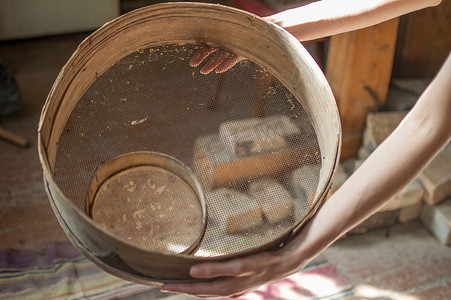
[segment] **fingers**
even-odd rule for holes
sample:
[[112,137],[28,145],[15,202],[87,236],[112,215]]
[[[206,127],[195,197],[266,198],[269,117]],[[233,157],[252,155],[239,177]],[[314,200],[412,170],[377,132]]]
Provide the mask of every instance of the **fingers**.
[[200,297],[216,297],[220,296],[233,297],[237,297],[253,290],[264,284],[267,284],[281,279],[278,273],[281,273],[274,267],[280,265],[281,261],[281,257],[273,252],[264,252],[257,254],[235,259],[226,262],[204,263],[193,266],[190,271],[191,276],[198,278],[217,278],[211,281],[187,283],[171,283],[165,284],[161,287],[161,291],[184,293]]
[[217,73],[221,73],[225,72],[231,68],[240,61],[244,59],[244,58],[236,54],[233,54],[225,60],[219,65],[216,67],[215,72]]
[[194,53],[190,60],[190,64],[192,67],[196,67],[202,63],[206,57],[207,57],[212,53],[213,53],[219,49],[220,48],[216,47],[204,46]]
[[221,73],[225,72],[234,66],[235,64],[244,59],[244,58],[238,55],[225,50],[221,50],[220,51],[218,47],[204,46],[196,51],[193,55],[190,60],[190,64],[192,67],[196,67],[200,65],[210,54],[215,53],[212,59],[207,62],[200,70],[200,73],[205,75],[208,74],[214,70],[217,73]]
[[224,50],[219,50],[221,51],[216,52],[212,59],[207,62],[200,70],[201,75],[202,74],[208,74],[212,71],[232,55],[232,53]]
[[190,275],[195,278],[204,278],[204,279],[221,277],[228,276],[244,276],[246,272],[243,268],[242,263],[238,260],[234,260],[229,262],[221,263],[206,263],[198,265],[193,266],[190,271]]

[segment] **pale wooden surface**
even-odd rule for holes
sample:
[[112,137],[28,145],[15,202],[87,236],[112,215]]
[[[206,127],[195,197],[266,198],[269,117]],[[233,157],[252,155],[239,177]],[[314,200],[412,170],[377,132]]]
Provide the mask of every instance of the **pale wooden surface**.
[[[82,43],[63,69],[50,92],[39,126],[39,152],[51,202],[66,231],[86,254],[106,268],[113,268],[116,274],[135,280],[135,276],[120,265],[105,263],[105,258],[117,255],[130,266],[146,275],[166,279],[191,280],[187,270],[194,263],[207,260],[203,257],[180,255],[170,256],[133,247],[115,238],[90,220],[74,202],[70,202],[56,184],[53,178],[62,134],[67,132],[65,126],[80,97],[87,91],[91,84],[113,64],[122,58],[146,47],[158,45],[162,42],[175,44],[200,43],[207,37],[209,42],[231,50],[246,57],[269,70],[295,97],[307,110],[316,133],[321,151],[322,165],[316,201],[305,217],[312,215],[325,197],[339,155],[341,140],[338,112],[331,92],[324,77],[304,48],[289,34],[270,24],[239,11],[214,5],[173,4],[144,8],[108,24],[97,31]],[[302,219],[286,228],[272,230],[253,247],[247,247],[248,243],[218,258],[223,259],[275,247],[295,229],[300,227],[306,219]],[[102,127],[100,133],[90,129],[93,135],[88,138],[81,131],[82,143],[96,142],[101,137],[114,134]],[[152,126],[145,115],[120,123],[127,127],[144,125]],[[105,157],[97,159],[86,153],[79,154],[86,164],[102,161]],[[93,105],[106,105],[106,99],[87,101]],[[101,147],[110,156],[113,150],[105,149],[105,145],[93,143],[93,147]],[[175,106],[186,112],[192,107],[186,106]],[[73,157],[66,152],[62,153],[63,157]],[[152,36],[153,41],[148,43],[147,36]],[[92,114],[80,116],[89,119]],[[281,52],[277,57],[273,52]],[[165,114],[165,123],[169,122]],[[69,166],[69,173],[74,171]]]
[[401,17],[400,22],[398,38],[392,74],[393,78],[433,78],[439,70],[451,50],[451,1],[444,0],[437,6],[420,10]]
[[342,158],[356,157],[361,143],[365,119],[368,112],[380,110],[385,102],[390,81],[398,28],[399,19],[394,19],[375,26],[334,36],[331,37],[326,67],[326,76],[334,93],[340,113],[343,133]]

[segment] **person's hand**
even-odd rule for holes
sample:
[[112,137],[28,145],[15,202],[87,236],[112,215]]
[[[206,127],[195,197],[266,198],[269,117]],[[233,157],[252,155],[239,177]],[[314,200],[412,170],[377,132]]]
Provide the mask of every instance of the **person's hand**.
[[190,283],[171,283],[165,284],[161,287],[161,291],[170,292],[186,293],[198,297],[218,297],[218,296],[235,298],[241,296],[250,292],[265,284],[276,282],[302,269],[308,261],[304,259],[300,259],[295,243],[282,248],[224,262],[218,262],[206,263],[195,265],[191,268],[190,273],[192,277],[202,279],[214,279],[209,281]]
[[244,58],[234,53],[224,50],[222,50],[217,47],[204,46],[195,52],[190,61],[190,65],[193,67],[199,66],[209,55],[214,53],[214,56],[201,67],[200,72],[202,74],[208,74],[214,70],[217,73],[221,73],[225,72],[231,68],[237,63]]

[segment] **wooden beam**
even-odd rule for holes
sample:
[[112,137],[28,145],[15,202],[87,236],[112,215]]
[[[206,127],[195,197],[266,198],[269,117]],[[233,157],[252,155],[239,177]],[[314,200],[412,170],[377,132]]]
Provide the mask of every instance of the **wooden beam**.
[[443,1],[439,6],[423,9],[401,17],[400,19],[399,32],[393,69],[393,78],[433,78],[439,70],[451,50],[451,1]]
[[363,29],[334,36],[330,40],[326,69],[326,76],[336,98],[341,117],[343,134],[343,141],[342,158],[356,157],[361,143],[361,138],[367,113],[380,110],[385,102],[390,81],[397,36],[399,17],[378,25]]

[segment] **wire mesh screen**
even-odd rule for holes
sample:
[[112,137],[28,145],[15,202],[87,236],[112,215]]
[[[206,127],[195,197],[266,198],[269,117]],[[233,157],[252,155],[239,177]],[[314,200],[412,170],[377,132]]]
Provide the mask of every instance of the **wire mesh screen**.
[[[98,77],[77,103],[66,123],[58,144],[54,173],[54,180],[64,194],[82,211],[86,211],[86,197],[92,177],[98,167],[117,156],[136,151],[152,151],[166,154],[179,160],[191,169],[200,183],[205,195],[208,217],[205,235],[195,256],[214,257],[238,252],[260,246],[285,234],[303,218],[315,199],[321,165],[321,154],[311,120],[299,101],[269,72],[249,60],[243,60],[225,73],[203,75],[189,65],[190,58],[202,45],[188,44],[182,45],[170,44],[140,50],[120,60]],[[152,169],[139,169],[122,178],[111,177],[109,194],[103,195],[106,204],[98,206],[93,216],[94,221],[116,234],[133,232],[139,247],[165,250],[168,246],[158,247],[158,243],[187,244],[187,216],[196,218],[195,207],[190,207],[189,194],[177,193],[173,182],[160,182],[152,187]],[[172,191],[165,211],[156,209],[160,202],[155,195],[166,190]],[[138,197],[132,193],[134,186],[147,184]],[[111,187],[118,183],[124,188],[111,192]],[[104,214],[107,210],[114,215],[114,220]]]

